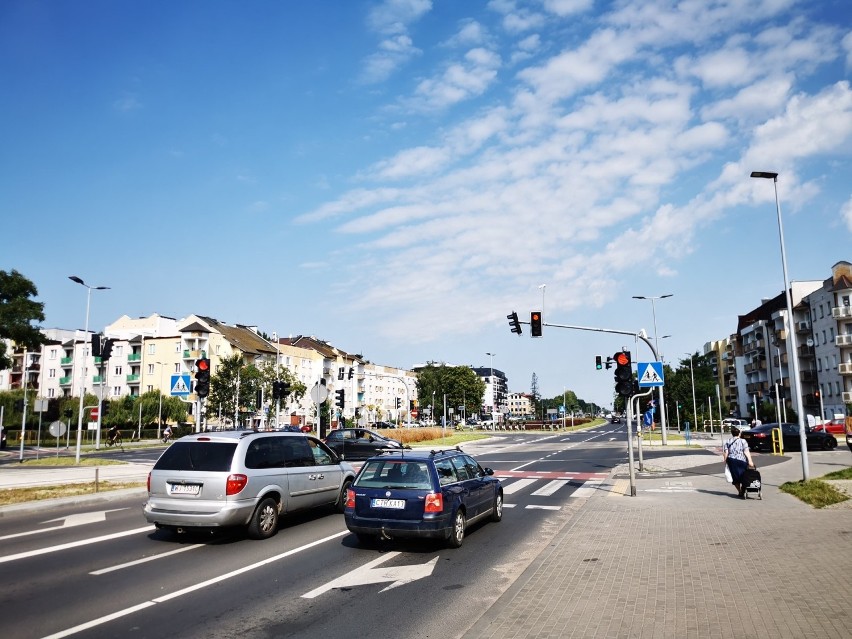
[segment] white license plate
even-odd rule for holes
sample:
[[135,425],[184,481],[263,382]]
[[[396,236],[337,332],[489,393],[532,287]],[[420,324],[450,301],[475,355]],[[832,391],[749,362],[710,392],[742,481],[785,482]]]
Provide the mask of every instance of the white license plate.
[[371,502],[371,507],[376,508],[399,509],[405,509],[405,500],[399,499],[372,499]]
[[173,484],[171,487],[171,494],[181,494],[198,495],[200,492],[200,485],[196,484]]

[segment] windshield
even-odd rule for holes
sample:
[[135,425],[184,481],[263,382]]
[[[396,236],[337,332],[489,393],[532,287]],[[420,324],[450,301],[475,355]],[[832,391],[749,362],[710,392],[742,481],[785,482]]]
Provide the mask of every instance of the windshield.
[[394,460],[385,460],[377,459],[367,461],[355,481],[355,486],[369,488],[392,488],[431,489],[431,483],[427,463],[420,461]]
[[163,453],[154,466],[154,470],[169,470],[176,471],[180,470],[217,472],[225,472],[230,470],[233,456],[238,443],[204,442],[184,442],[178,441],[173,444]]

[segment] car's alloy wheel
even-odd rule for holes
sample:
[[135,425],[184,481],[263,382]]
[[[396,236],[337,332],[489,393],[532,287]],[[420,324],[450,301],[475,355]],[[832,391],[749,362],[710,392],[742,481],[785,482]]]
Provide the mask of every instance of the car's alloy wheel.
[[352,486],[352,480],[345,480],[342,486],[335,509],[339,513],[343,513],[345,510],[348,489]]
[[462,545],[464,538],[466,525],[466,521],[464,513],[460,508],[456,513],[448,542],[448,545],[453,548],[458,548]]
[[278,522],[278,504],[273,498],[267,497],[260,502],[252,516],[248,529],[249,536],[254,539],[265,539],[272,536],[277,532]]
[[503,497],[502,493],[498,492],[494,499],[493,511],[492,512],[491,521],[496,522],[501,521],[503,512]]

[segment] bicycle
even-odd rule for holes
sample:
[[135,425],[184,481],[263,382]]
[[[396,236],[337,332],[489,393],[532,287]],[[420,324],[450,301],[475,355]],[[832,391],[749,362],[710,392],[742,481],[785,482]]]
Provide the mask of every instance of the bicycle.
[[120,431],[113,436],[107,439],[106,446],[108,447],[117,446],[123,450],[123,439]]

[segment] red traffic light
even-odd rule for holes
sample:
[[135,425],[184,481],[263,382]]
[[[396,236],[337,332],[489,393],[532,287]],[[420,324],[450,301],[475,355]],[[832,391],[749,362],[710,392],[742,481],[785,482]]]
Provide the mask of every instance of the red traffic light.
[[209,359],[204,358],[202,359],[197,359],[196,364],[197,370],[202,371],[209,371]]
[[621,352],[616,354],[614,358],[617,365],[622,366],[630,366],[631,362],[629,353]]

